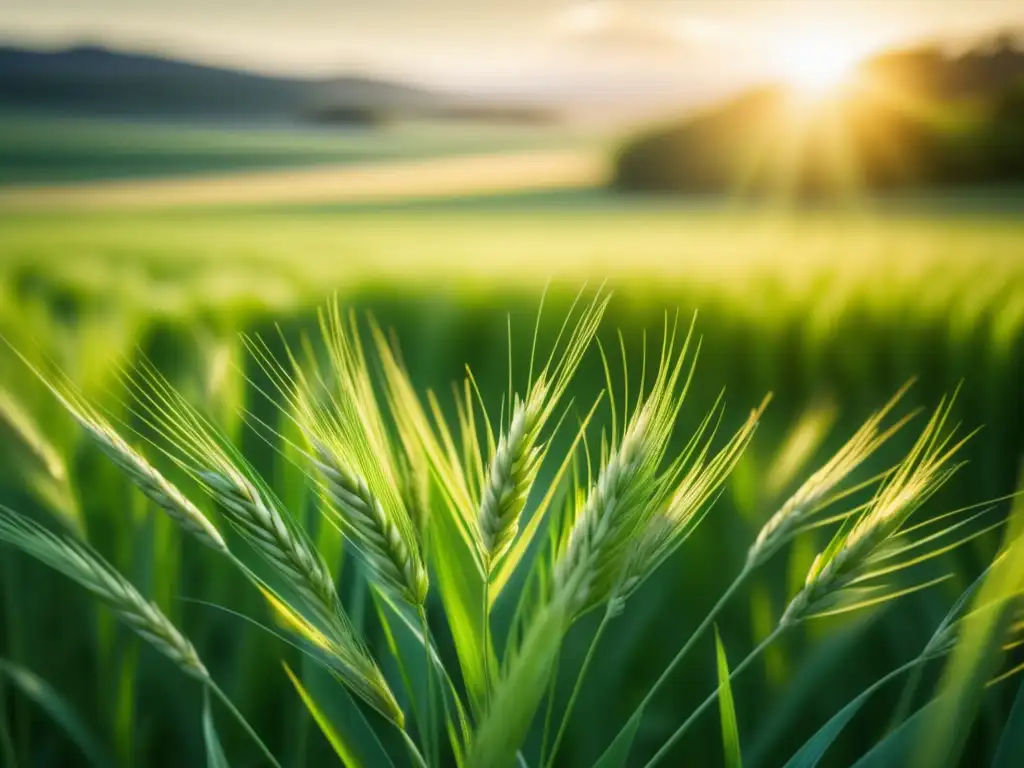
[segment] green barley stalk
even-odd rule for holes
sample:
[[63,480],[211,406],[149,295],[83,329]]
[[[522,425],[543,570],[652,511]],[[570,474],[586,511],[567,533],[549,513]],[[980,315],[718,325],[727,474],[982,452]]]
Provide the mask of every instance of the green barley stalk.
[[133,631],[187,675],[199,681],[216,694],[228,708],[273,765],[280,768],[276,759],[238,710],[211,678],[193,645],[153,603],[145,599],[131,583],[96,552],[80,541],[56,535],[29,519],[0,505],[0,540],[22,551],[78,583],[107,606]]
[[[913,526],[907,525],[909,519],[952,475],[959,467],[949,462],[971,436],[956,439],[957,427],[946,428],[955,400],[955,396],[943,399],[903,462],[889,475],[870,506],[857,517],[848,519],[829,544],[813,561],[803,588],[788,605],[776,628],[731,672],[730,679],[738,675],[787,629],[809,618],[849,612],[881,604],[934,585],[947,577],[917,583],[906,588],[893,584],[887,577],[944,554],[992,530],[997,524],[966,534],[959,534],[960,530],[990,510],[986,509],[965,519],[951,522],[953,516],[973,508],[954,511]],[[696,720],[714,701],[718,693],[717,688],[672,735],[645,766],[651,768],[662,760]],[[933,527],[938,531],[920,535]]]
[[115,465],[138,487],[140,491],[186,531],[204,545],[221,553],[227,553],[225,541],[216,527],[178,488],[165,477],[137,450],[130,445],[96,407],[92,406],[65,375],[48,377],[16,350],[14,351],[52,394],[85,433]]
[[528,399],[524,401],[517,396],[508,428],[502,434],[490,462],[479,508],[478,520],[481,547],[488,572],[511,545],[518,531],[519,520],[540,466],[543,447],[538,444],[540,431],[543,424],[544,406],[549,397],[549,387],[542,373],[531,389]]
[[[308,443],[308,460],[329,522],[335,525],[367,566],[371,583],[389,601],[393,597],[411,606],[418,615],[424,648],[428,703],[432,705],[435,664],[426,612],[426,601],[429,585],[423,549],[429,500],[429,471],[419,439],[412,440],[396,413],[400,444],[393,441],[377,401],[354,314],[344,319],[335,303],[320,314],[321,331],[329,363],[324,372],[309,341],[303,340],[305,358],[302,366],[285,343],[290,369],[280,365],[262,339],[247,339],[248,348],[287,404],[286,414],[298,424]],[[437,730],[435,724],[420,722],[426,740]],[[372,323],[371,329],[379,345],[384,334]],[[426,720],[433,718],[432,706],[428,706]],[[450,685],[443,668],[437,672]]]
[[65,462],[57,450],[44,435],[41,429],[32,417],[7,390],[0,388],[0,441],[3,445],[5,455],[10,457],[20,478],[42,503],[57,514],[58,518],[77,534],[84,536],[85,522],[77,503]]
[[[959,597],[935,630],[926,645],[919,654],[873,682],[820,728],[785,765],[809,765],[820,759],[851,717],[873,694],[891,681],[906,673],[911,673],[890,722],[890,733],[898,728],[909,713],[913,694],[919,682],[924,666],[929,662],[952,653],[968,622],[985,618],[986,613],[1005,610],[1013,617],[1003,631],[1001,644],[1004,651],[1020,645],[1024,632],[1024,605],[1019,594],[992,604],[965,609],[994,566],[1006,552],[1005,550]],[[1020,672],[1024,666],[1017,666],[989,681],[990,686]]]
[[816,518],[818,512],[843,496],[846,492],[833,495],[838,487],[884,443],[908,422],[913,413],[885,427],[885,419],[902,398],[909,384],[895,394],[883,408],[870,416],[835,454],[809,477],[762,527],[750,549],[744,567],[693,632],[648,691],[627,722],[618,733],[612,743],[624,737],[626,733],[642,716],[648,706],[713,622],[726,604],[755,569],[762,564]]
[[[711,508],[722,486],[752,438],[761,415],[767,404],[767,398],[717,453],[711,456],[711,445],[717,429],[709,429],[710,425],[721,418],[721,398],[719,403],[709,412],[677,460],[678,465],[687,467],[675,489],[659,511],[637,531],[635,541],[625,548],[620,564],[611,566],[619,570],[606,599],[606,611],[591,642],[566,706],[546,764],[553,765],[585,676],[602,635],[610,621],[624,610],[626,601],[693,532]],[[604,595],[603,589],[597,589],[594,595]]]
[[[529,379],[526,396],[509,394],[513,404],[507,426],[501,433],[497,445],[492,447],[478,506],[477,521],[484,564],[489,574],[511,546],[518,532],[520,519],[546,450],[540,436],[545,425],[550,419],[573,377],[600,324],[611,297],[599,291],[583,310],[563,347],[560,343],[573,312],[571,307],[546,363],[533,378],[534,358],[543,305],[538,311],[531,354]],[[509,349],[511,355],[511,332],[509,333]]]
[[30,520],[4,507],[0,507],[0,539],[26,553],[77,582],[114,610],[129,627],[190,676],[203,681],[208,680],[208,673],[191,643],[182,635],[154,604],[142,597],[132,585],[111,566],[83,543],[54,534]]
[[863,587],[857,586],[883,577],[905,566],[902,556],[912,551],[907,547],[915,547],[901,532],[908,520],[961,466],[948,463],[972,435],[956,440],[956,429],[945,430],[956,395],[940,404],[907,457],[881,488],[873,504],[859,517],[850,519],[836,534],[826,549],[816,557],[809,571],[804,587],[790,603],[779,623],[784,626],[810,616],[847,610],[849,605],[872,599],[864,590],[884,594],[888,586]]
[[216,526],[172,483],[149,462],[140,452],[131,446],[97,410],[69,388],[56,397],[94,443],[142,493],[199,542],[215,551],[226,554],[229,549]]
[[[145,368],[152,391],[139,390],[138,394],[147,418],[156,419],[164,431],[170,431],[172,411],[166,409],[156,397],[165,397],[167,406],[178,407],[180,417],[174,426],[193,432],[179,432],[179,445],[195,445],[200,450],[206,450],[207,466],[218,466],[218,470],[192,471],[228,513],[232,522],[259,551],[287,574],[292,585],[311,602],[316,613],[335,627],[334,635],[340,637],[325,646],[311,630],[302,633],[305,638],[342,660],[341,675],[348,669],[360,670],[348,682],[356,688],[364,688],[363,677],[376,681],[371,688],[385,690],[380,674],[358,649],[353,652],[354,634],[336,614],[333,583],[325,567],[319,566],[317,554],[290,530],[273,497],[264,496],[257,479],[250,479],[235,465],[233,456],[213,439],[209,426],[169,389],[155,372]],[[206,546],[228,556],[267,593],[260,580],[231,555],[223,538],[211,521],[117,432],[110,423],[65,380],[54,383],[33,368],[83,430],[133,483],[185,530]],[[387,695],[375,695],[371,690],[369,697],[394,712]],[[311,589],[305,586],[309,575],[316,586]]]
[[[679,548],[693,532],[710,509],[719,492],[752,439],[764,410],[769,401],[767,397],[718,452],[711,456],[711,445],[717,430],[705,437],[705,433],[717,409],[712,409],[694,435],[681,457],[688,468],[662,509],[648,522],[625,561],[622,574],[609,599],[609,609],[614,616],[622,612],[625,602],[663,562]],[[690,456],[703,438],[703,444],[694,458]]]
[[751,568],[764,562],[789,541],[825,503],[830,494],[887,441],[916,415],[914,411],[888,426],[884,426],[885,419],[901,400],[913,382],[909,382],[890,399],[885,406],[870,416],[839,450],[798,488],[762,527],[748,553],[747,561]]
[[378,667],[357,635],[341,606],[330,570],[305,533],[269,487],[234,447],[172,388],[149,364],[144,362],[128,381],[134,395],[139,416],[164,436],[169,446],[166,451],[203,489],[219,505],[234,528],[280,576],[324,628],[331,640],[330,648],[341,664],[335,671],[353,692],[401,728],[404,720],[402,712]]
[[415,525],[403,499],[394,447],[378,404],[354,314],[344,321],[335,303],[320,318],[322,334],[328,350],[334,387],[333,409],[324,413],[320,424],[313,427],[322,439],[317,447],[321,465],[326,457],[334,460],[329,465],[337,471],[327,475],[329,492],[338,504],[341,519],[355,545],[364,553],[373,571],[387,577],[402,597],[413,606],[424,605],[429,587],[425,563]]
[[321,443],[316,445],[316,458],[312,461],[323,477],[322,493],[338,517],[343,532],[363,556],[373,576],[383,588],[414,606],[422,605],[426,600],[428,581],[425,565],[417,555],[418,549],[411,548],[409,540],[385,509],[379,498],[371,492],[365,480],[349,471],[346,467],[335,459],[335,455]]
[[57,483],[64,483],[67,478],[66,468],[60,455],[44,436],[29,414],[21,407],[10,392],[0,386],[0,441],[9,445],[16,446],[18,454],[26,457],[26,465],[47,476]]
[[321,411],[321,418],[310,425],[319,466],[324,472],[326,489],[346,533],[381,580],[412,606],[423,606],[430,585],[416,527],[402,495],[398,460],[377,400],[354,314],[350,314],[346,324],[335,302],[320,317],[322,335],[328,350],[334,387],[331,409]]
[[671,495],[683,467],[680,461],[671,462],[667,469],[661,468],[674,425],[693,374],[693,361],[685,378],[681,378],[693,334],[692,324],[680,350],[676,353],[676,326],[669,327],[667,321],[656,377],[648,393],[638,399],[632,414],[625,424],[620,441],[613,432],[603,464],[572,524],[563,535],[554,575],[556,591],[569,590],[572,594],[568,600],[569,614],[573,621],[612,598],[629,547]]
[[507,423],[496,431],[471,371],[455,392],[458,431],[449,428],[436,394],[428,392],[428,407],[423,406],[396,351],[396,345],[375,328],[374,335],[383,372],[389,406],[406,456],[419,460],[418,476],[432,476],[460,533],[470,547],[485,581],[489,604],[493,604],[535,533],[548,503],[543,500],[525,528],[519,529],[527,501],[549,446],[544,428],[552,419],[604,314],[609,298],[600,291],[573,317],[583,293],[578,294],[543,365],[535,370],[536,347],[543,301],[534,334],[526,393],[514,393],[510,361]]
[[278,362],[262,339],[245,339],[248,348],[288,404],[287,415],[295,420],[309,443],[308,457],[327,518],[360,554],[376,585],[414,607],[423,607],[430,585],[417,529],[407,506],[403,489],[401,457],[395,451],[376,398],[354,314],[344,319],[336,302],[320,313],[320,326],[329,361],[328,373],[322,373],[312,349],[306,345],[306,367],[301,366],[289,348],[290,371]]

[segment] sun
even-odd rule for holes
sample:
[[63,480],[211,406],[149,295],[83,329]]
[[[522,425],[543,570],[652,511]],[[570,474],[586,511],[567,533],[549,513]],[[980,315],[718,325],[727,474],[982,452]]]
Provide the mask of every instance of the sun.
[[778,50],[780,74],[787,83],[801,92],[811,95],[824,95],[837,90],[848,80],[863,54],[857,47],[839,37],[822,33],[805,35],[789,41]]

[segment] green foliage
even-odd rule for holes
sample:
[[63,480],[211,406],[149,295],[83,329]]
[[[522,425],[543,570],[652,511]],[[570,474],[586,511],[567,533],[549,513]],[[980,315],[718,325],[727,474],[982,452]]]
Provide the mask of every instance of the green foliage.
[[[488,764],[511,760],[537,765],[542,719],[536,713],[553,677],[562,678],[576,668],[594,627],[584,615],[570,630],[547,610],[557,593],[553,567],[559,548],[545,549],[548,526],[568,532],[621,443],[610,423],[608,393],[600,397],[603,366],[595,348],[582,361],[557,413],[539,428],[535,446],[543,446],[544,456],[532,470],[517,525],[506,551],[495,558],[495,568],[482,568],[477,527],[484,483],[503,435],[511,431],[518,403],[530,403],[527,361],[521,350],[515,368],[518,388],[508,390],[504,362],[505,320],[484,307],[495,301],[491,293],[447,296],[433,303],[402,293],[401,302],[368,291],[358,295],[371,302],[383,328],[396,327],[403,348],[392,345],[391,335],[370,336],[364,371],[373,378],[373,400],[359,396],[360,416],[379,410],[368,424],[386,436],[388,481],[399,492],[382,507],[391,518],[406,509],[409,522],[402,543],[420,553],[429,574],[424,605],[431,632],[416,631],[418,599],[405,600],[364,557],[347,557],[358,548],[351,531],[346,536],[344,564],[322,550],[342,610],[401,711],[404,733],[354,697],[349,698],[330,671],[338,662],[329,620],[283,580],[272,551],[269,558],[251,557],[246,535],[259,547],[257,529],[238,529],[210,477],[189,476],[196,459],[214,460],[222,470],[237,469],[295,546],[282,563],[300,578],[303,572],[315,576],[320,569],[300,571],[298,553],[319,551],[338,525],[344,535],[345,511],[325,509],[321,473],[308,442],[308,432],[282,426],[288,412],[303,419],[293,405],[275,394],[252,349],[234,361],[249,379],[242,405],[250,410],[245,422],[232,435],[213,401],[183,389],[189,408],[152,376],[125,390],[105,382],[129,403],[102,398],[98,384],[104,377],[90,373],[82,377],[79,391],[104,404],[105,419],[221,533],[230,556],[183,542],[180,573],[169,588],[174,593],[213,601],[266,624],[298,649],[207,607],[170,600],[170,615],[187,630],[212,674],[238,701],[276,754],[295,756],[295,764],[329,764],[337,755],[330,738],[320,739],[314,710],[345,702],[379,736],[381,749],[395,763]],[[784,507],[783,498],[802,498],[797,492],[813,477],[804,468],[825,467],[841,446],[829,438],[794,470],[772,472],[781,434],[806,403],[808,390],[823,380],[840,389],[832,394],[842,407],[835,435],[867,435],[856,459],[814,498],[813,517],[803,518],[771,552],[788,550],[792,541],[812,553],[823,547],[821,532],[850,518],[852,527],[879,500],[872,495],[880,485],[926,492],[933,484],[908,482],[912,469],[888,482],[880,473],[906,448],[899,414],[861,434],[850,420],[881,404],[914,371],[921,368],[924,390],[905,395],[898,407],[936,400],[935,389],[954,384],[956,373],[974,365],[992,402],[975,390],[972,379],[956,404],[957,417],[972,426],[987,419],[994,431],[981,433],[964,451],[985,459],[948,478],[938,498],[948,510],[969,493],[968,503],[1007,490],[1005,465],[994,446],[1012,455],[1016,438],[1009,418],[992,422],[996,404],[1010,403],[1006,396],[1016,366],[1019,326],[1013,298],[1019,282],[1007,258],[968,281],[954,257],[977,247],[977,232],[946,225],[932,236],[950,247],[941,261],[929,261],[927,256],[903,264],[913,279],[876,260],[881,272],[857,281],[854,264],[829,266],[830,273],[810,257],[806,279],[821,286],[844,286],[838,305],[830,309],[797,287],[770,308],[757,301],[758,288],[714,283],[699,328],[710,336],[654,480],[680,456],[669,492],[649,494],[664,510],[672,499],[680,500],[679,527],[669,539],[673,547],[662,548],[664,530],[636,512],[622,528],[623,542],[645,530],[657,556],[625,559],[614,547],[597,584],[611,584],[611,594],[630,596],[614,603],[622,619],[611,616],[587,674],[588,683],[570,713],[563,697],[573,683],[555,688],[554,721],[569,720],[554,764],[590,765],[625,725],[600,765],[622,765],[644,760],[694,707],[715,676],[710,664],[687,665],[688,686],[678,686],[684,670],[672,673],[660,696],[636,710],[637,703],[728,581],[744,568],[749,545],[760,537],[750,526]],[[41,434],[52,435],[58,453],[65,453],[69,476],[82,500],[90,542],[103,552],[131,552],[129,543],[148,535],[139,531],[132,540],[120,533],[127,527],[120,503],[131,476],[122,477],[90,441],[70,451],[73,441],[61,438],[60,419],[43,407],[31,411],[51,417],[38,419]],[[162,717],[159,734],[173,728],[173,746],[188,752],[178,763],[199,760],[202,733],[195,708],[195,689],[178,692],[172,675],[143,654],[138,674],[139,754],[152,756],[160,766],[159,750],[146,738],[149,712]],[[637,395],[641,341],[633,329],[648,320],[637,289],[627,286],[606,314],[623,325],[631,398],[616,383],[613,407],[619,428],[648,400],[659,360],[650,361],[647,383]],[[935,527],[912,530],[907,545],[945,530],[951,544],[978,533],[965,548],[970,556],[942,558],[948,569],[969,573],[986,555],[992,536],[981,533],[1001,512],[972,520],[970,511],[955,518],[931,518],[932,504],[915,512]],[[887,614],[860,647],[850,650],[848,685],[862,686],[879,676],[878,664],[891,659],[899,646],[899,618]],[[302,749],[285,747],[300,738],[291,728],[297,711],[306,707],[279,665],[282,656],[297,671],[309,664],[318,669],[317,704],[309,709],[311,733]],[[88,635],[82,630],[39,643],[39,658],[56,660],[50,677],[68,687],[71,700],[89,702],[93,684],[62,664],[62,640],[79,643]],[[296,350],[300,370],[314,370],[305,356],[300,330],[316,330],[310,314],[280,304],[272,315],[281,319],[285,344],[271,354],[290,375],[295,374],[283,346]],[[276,346],[275,335],[258,321],[267,310],[209,296],[195,299],[219,314],[234,316],[230,326],[252,330],[248,337]],[[800,669],[804,653],[843,629],[827,619],[794,631],[778,649],[789,669]],[[749,637],[743,588],[732,592],[720,610],[719,624],[730,647],[742,645]],[[144,422],[131,392],[158,387],[162,409],[192,426],[173,435],[151,429],[162,424],[150,414]],[[782,584],[778,565],[761,555],[754,578],[775,614],[789,596],[776,586]],[[951,597],[953,582],[907,601],[907,612],[921,610],[920,625],[931,628],[936,606]],[[731,471],[741,457],[752,489],[752,511],[733,515]],[[916,290],[923,306],[903,338],[874,332],[905,311]],[[328,404],[349,386],[314,341]],[[110,558],[147,595],[153,587],[144,558]],[[292,493],[278,486],[279,469],[287,459],[305,476],[313,494]],[[777,395],[755,435],[745,415],[771,383]],[[31,610],[1,632],[8,643],[18,632],[37,639],[43,625]],[[821,720],[798,713],[783,728],[796,748]],[[256,748],[222,731],[224,751],[233,765],[245,764]],[[985,231],[997,254],[1009,254],[1016,226],[1006,222]],[[624,589],[608,576],[617,565],[643,563],[646,577]],[[736,690],[770,703],[787,690],[746,679]],[[697,738],[691,729],[684,748],[698,763],[717,753],[715,741]],[[30,568],[23,577],[33,592],[64,597],[59,582],[43,580]],[[841,706],[834,696],[852,697],[859,691],[813,685],[813,702]],[[858,722],[865,720],[865,732],[879,737],[888,713],[857,708]],[[645,219],[666,240],[684,233],[690,222],[667,223],[669,216]],[[473,362],[473,376],[459,383],[457,402],[442,393],[448,379],[461,376],[464,353]],[[423,709],[424,668],[434,668],[433,719]],[[173,335],[174,344],[187,344],[193,321],[189,309]],[[838,760],[854,759],[841,735],[827,744]],[[878,370],[848,350],[881,349]],[[890,243],[895,248],[918,241],[925,229],[907,230]],[[563,242],[570,217],[553,216],[552,239]],[[531,589],[534,598],[518,610],[528,573],[539,573]],[[199,457],[210,433],[224,452]],[[366,219],[353,218],[356,241],[369,236]],[[553,307],[567,307],[571,299],[553,288],[549,300]],[[923,549],[903,551],[901,546],[888,552],[894,558],[914,559]],[[719,384],[730,381],[729,408],[718,402]],[[17,506],[39,516],[48,509],[19,498]],[[279,402],[282,409],[262,406],[258,386]],[[614,226],[640,233],[639,218],[624,219]],[[173,363],[160,366],[177,387],[181,373]],[[88,620],[89,605],[71,601],[68,608]],[[477,226],[445,220],[461,237]],[[74,357],[56,356],[78,382]],[[903,589],[902,572],[890,574],[892,594]],[[537,348],[548,352],[547,325],[541,325]],[[772,367],[779,354],[795,363],[787,371]],[[350,431],[334,438],[343,451],[350,451]],[[366,610],[367,600],[390,600],[381,611]],[[348,457],[365,466],[370,458],[366,448]],[[638,236],[638,253],[654,254],[650,242]],[[762,724],[752,717],[748,727],[752,745]],[[936,363],[915,346],[928,338]],[[562,499],[569,499],[570,520],[559,519]],[[252,234],[249,246],[258,249],[266,230]],[[37,403],[31,385],[14,391]],[[166,449],[185,461],[182,467],[161,454]],[[599,221],[595,238],[615,231]],[[312,675],[297,676],[308,695]],[[349,716],[333,717],[336,734]],[[922,448],[919,453],[937,460],[944,455]],[[408,482],[426,467],[426,482]],[[267,592],[252,590],[245,580],[256,581]],[[317,273],[297,262],[295,272]],[[266,295],[266,281],[252,295]],[[665,399],[672,414],[676,395]],[[695,271],[707,269],[706,262],[693,263]],[[355,411],[337,418],[351,422]],[[475,479],[457,479],[457,470]],[[283,548],[289,539],[272,539]]]
[[916,765],[954,765],[965,747],[974,715],[982,700],[987,684],[999,667],[1003,647],[1014,639],[1007,634],[1017,631],[1020,596],[1024,590],[1024,497],[1017,498],[1009,524],[1002,555],[992,566],[972,601],[973,610],[960,621],[959,639],[944,675],[934,713],[929,718],[928,727],[936,736],[920,744],[915,751]]
[[47,683],[29,670],[20,665],[4,660],[0,660],[0,675],[10,681],[24,695],[39,705],[73,741],[91,766],[95,768],[102,768],[111,764],[110,757],[90,729],[66,700]]
[[742,760],[737,720],[730,680],[729,668],[724,647],[716,625],[715,630],[716,666],[719,685],[719,705],[722,730],[722,738],[726,768],[742,768]]
[[1022,683],[1009,716],[996,754],[992,764],[992,768],[1010,768],[1024,760],[1024,683]]
[[209,691],[207,689],[204,693],[203,714],[203,731],[206,748],[206,768],[229,768],[229,764],[217,733],[212,714]]

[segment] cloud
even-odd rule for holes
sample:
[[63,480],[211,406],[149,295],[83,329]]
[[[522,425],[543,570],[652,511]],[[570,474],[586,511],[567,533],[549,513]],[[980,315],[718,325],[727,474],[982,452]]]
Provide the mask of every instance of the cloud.
[[557,36],[574,44],[601,51],[640,54],[659,54],[682,51],[697,45],[713,42],[721,38],[725,32],[721,26],[709,20],[671,16],[648,7],[639,7],[637,3],[624,0],[590,0],[572,5],[555,16],[552,22],[552,29]]

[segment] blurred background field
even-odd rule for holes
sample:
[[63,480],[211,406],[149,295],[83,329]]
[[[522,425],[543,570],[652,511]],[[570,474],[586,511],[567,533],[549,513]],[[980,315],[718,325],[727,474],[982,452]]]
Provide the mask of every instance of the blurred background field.
[[[931,406],[962,382],[956,414],[968,428],[985,427],[969,446],[970,464],[932,505],[941,510],[1012,493],[1024,450],[1024,112],[1024,42],[1011,31],[1024,20],[1014,3],[983,2],[985,27],[965,43],[952,10],[944,28],[917,28],[934,4],[893,0],[911,19],[900,39],[836,47],[849,61],[791,36],[769,84],[726,66],[708,87],[704,57],[733,51],[711,29],[696,60],[666,80],[657,3],[586,2],[562,8],[555,26],[580,57],[564,82],[529,74],[512,89],[506,73],[452,85],[406,65],[403,80],[349,73],[267,75],[267,63],[200,65],[171,56],[62,45],[90,25],[45,26],[30,14],[10,14],[10,46],[0,50],[0,332],[20,349],[49,357],[89,393],[120,413],[116,366],[146,355],[235,438],[316,532],[316,515],[295,469],[242,423],[241,408],[276,422],[237,334],[297,335],[316,326],[315,309],[334,296],[394,329],[416,385],[444,392],[469,363],[495,410],[507,383],[507,318],[519,333],[510,356],[521,374],[540,294],[550,282],[544,341],[581,285],[606,284],[616,293],[600,338],[612,346],[620,328],[638,363],[643,332],[656,340],[666,312],[694,313],[704,344],[683,431],[725,387],[730,427],[772,391],[767,420],[707,522],[610,629],[561,753],[566,765],[589,765],[732,577],[760,523],[793,485],[788,459],[810,470],[909,378],[918,378],[909,402]],[[219,680],[288,765],[320,765],[329,751],[279,667],[284,645],[195,599],[234,605],[266,619],[259,597],[152,511],[77,433],[43,389],[11,355],[0,354],[0,382],[67,458],[73,503],[31,483],[8,461],[0,475],[0,502],[45,519],[63,515],[188,631]],[[1,557],[0,657],[36,673],[75,707],[101,746],[122,766],[198,765],[203,753],[196,690],[60,578],[6,549]],[[866,685],[919,650],[948,606],[993,550],[995,535],[957,554],[958,578],[879,615],[812,624],[736,684],[744,756],[750,765],[779,766],[818,726]],[[737,658],[768,633],[815,553],[809,537],[744,590],[719,621],[723,639]],[[19,685],[0,686],[3,766],[79,765],[80,751]],[[648,756],[714,685],[711,643],[704,642],[643,723],[637,750]],[[886,691],[829,753],[829,765],[850,765],[885,729],[898,691]],[[990,692],[963,764],[987,764],[1018,686],[1012,681]],[[712,765],[722,760],[718,724],[709,717],[676,753],[681,765]],[[232,766],[259,764],[245,736],[224,725]],[[603,386],[600,358],[589,355],[578,379],[581,402]],[[575,630],[563,655],[566,681],[586,650],[587,625]],[[385,642],[354,589],[344,597],[381,648]],[[626,74],[614,76],[578,61],[618,62]],[[864,475],[880,470],[904,445],[892,445]],[[879,81],[903,96],[877,100]],[[862,2],[855,18],[869,18],[875,3]],[[410,29],[423,20],[407,8]]]

